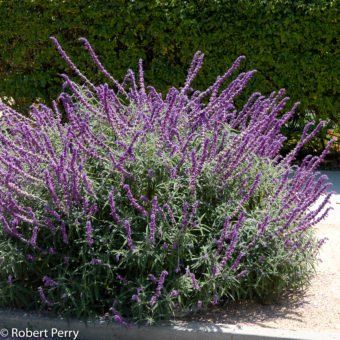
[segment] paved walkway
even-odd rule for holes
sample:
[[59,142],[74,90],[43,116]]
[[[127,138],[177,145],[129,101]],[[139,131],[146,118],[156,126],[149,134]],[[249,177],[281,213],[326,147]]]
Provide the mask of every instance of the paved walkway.
[[340,195],[340,171],[332,171],[328,170],[330,171],[321,171],[322,174],[326,174],[329,178],[330,182],[334,183],[333,184],[333,187],[330,189],[332,190],[336,192],[336,193]]

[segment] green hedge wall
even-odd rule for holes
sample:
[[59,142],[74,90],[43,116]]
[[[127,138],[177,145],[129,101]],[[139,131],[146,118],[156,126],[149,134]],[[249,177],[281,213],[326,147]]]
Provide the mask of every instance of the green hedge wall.
[[255,68],[259,71],[252,85],[266,94],[284,86],[293,100],[301,100],[302,104],[298,118],[302,123],[311,110],[316,112],[316,118],[327,118],[339,126],[339,100],[337,95],[340,58],[336,58],[338,1],[313,0],[307,1],[295,0],[257,0],[251,1],[155,0],[136,1],[128,0],[0,0],[0,97],[13,96],[21,110],[39,98],[47,102],[58,94],[62,82],[58,74],[67,71],[65,63],[61,60],[48,38],[53,34],[61,41],[76,63],[96,80],[100,79],[76,38],[86,36],[93,44],[104,64],[118,79],[122,78],[127,68],[135,67],[140,56],[145,60],[147,82],[164,91],[171,85],[180,85],[184,80],[187,68],[195,51],[201,49],[206,55],[206,63],[195,85],[200,88],[206,86],[239,55],[244,54],[247,58],[244,68]]

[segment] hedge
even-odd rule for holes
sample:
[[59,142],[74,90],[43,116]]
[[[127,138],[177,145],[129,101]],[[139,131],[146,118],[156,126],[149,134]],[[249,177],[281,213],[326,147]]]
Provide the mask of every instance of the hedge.
[[62,81],[58,74],[64,73],[67,67],[52,47],[48,36],[55,35],[71,54],[76,64],[81,66],[93,79],[100,81],[99,76],[85,58],[85,53],[79,53],[79,37],[85,36],[95,47],[107,69],[120,80],[127,69],[136,65],[139,58],[143,58],[146,71],[146,82],[165,92],[171,85],[177,86],[184,82],[183,76],[194,52],[202,49],[208,60],[194,86],[204,88],[239,55],[246,55],[247,59],[243,69],[257,68],[258,74],[247,95],[255,88],[267,94],[273,89],[286,88],[292,100],[301,100],[301,105],[295,123],[303,123],[310,118],[319,119],[329,119],[334,126],[339,126],[339,100],[336,94],[338,86],[339,60],[336,56],[337,36],[336,32],[337,14],[336,1],[326,0],[297,1],[279,0],[232,1],[174,0],[170,1],[150,0],[146,1],[112,0],[105,1],[89,0],[68,1],[24,0],[0,1],[0,97],[15,97],[16,106],[23,109],[39,99],[48,103],[57,96]]

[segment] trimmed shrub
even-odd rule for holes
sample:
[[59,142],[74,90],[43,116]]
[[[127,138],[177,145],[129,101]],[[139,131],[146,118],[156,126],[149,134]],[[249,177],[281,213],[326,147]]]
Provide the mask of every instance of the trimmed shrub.
[[64,75],[64,89],[52,109],[42,105],[31,107],[30,117],[25,117],[4,104],[0,104],[3,114],[0,133],[0,262],[0,305],[26,308],[45,308],[64,315],[90,316],[110,314],[114,320],[124,324],[130,320],[150,323],[228,300],[245,298],[274,299],[280,297],[286,290],[304,288],[313,273],[316,255],[323,240],[316,240],[312,227],[329,212],[325,207],[329,199],[327,178],[314,172],[332,144],[319,156],[305,158],[299,167],[291,165],[300,149],[315,136],[322,126],[322,121],[313,130],[310,122],[303,131],[301,140],[285,158],[280,157],[279,152],[286,138],[279,131],[292,117],[298,105],[282,115],[287,99],[284,89],[267,97],[255,92],[239,109],[235,103],[256,71],[240,73],[228,86],[224,85],[240,65],[244,57],[239,57],[228,70],[204,91],[193,90],[192,83],[203,63],[203,55],[200,51],[195,54],[183,87],[170,89],[164,98],[154,87],[145,85],[142,61],[138,64],[138,75],[129,70],[122,84],[115,80],[105,69],[87,40],[81,40],[98,69],[112,84],[95,85],[78,70],[56,39],[52,38],[60,54],[82,81],[80,86]]
[[301,131],[311,112],[315,112],[316,120],[329,118],[334,126],[340,124],[338,86],[339,62],[337,56],[337,2],[332,0],[291,1],[287,0],[260,0],[246,1],[212,0],[208,1],[156,0],[141,1],[123,0],[100,1],[96,0],[61,1],[29,0],[0,1],[0,80],[0,97],[13,97],[21,110],[40,98],[48,105],[59,93],[58,73],[64,73],[64,63],[60,61],[50,47],[48,36],[56,35],[74,55],[76,64],[81,66],[98,82],[94,69],[87,63],[84,55],[77,53],[78,46],[73,43],[80,36],[86,36],[100,53],[103,62],[120,79],[124,76],[126,69],[136,65],[140,57],[144,59],[146,80],[165,94],[171,85],[179,87],[184,81],[184,74],[192,56],[192,51],[203,50],[209,57],[204,67],[204,76],[199,77],[194,84],[202,90],[212,83],[216,75],[222,72],[239,55],[247,55],[245,69],[257,68],[259,72],[248,93],[257,88],[267,95],[275,88],[285,87],[293,100],[301,100],[300,109],[290,123],[287,133],[296,134]]

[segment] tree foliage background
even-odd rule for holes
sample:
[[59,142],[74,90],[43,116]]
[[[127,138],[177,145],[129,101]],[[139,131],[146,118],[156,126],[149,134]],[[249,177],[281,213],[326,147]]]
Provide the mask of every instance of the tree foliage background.
[[332,0],[256,0],[252,1],[232,0],[105,0],[0,0],[0,97],[13,97],[18,108],[27,109],[32,102],[39,100],[48,102],[57,96],[62,82],[58,74],[66,72],[67,67],[58,55],[48,37],[54,35],[61,41],[77,65],[95,79],[99,79],[85,52],[80,54],[78,38],[85,35],[93,45],[107,68],[120,80],[128,68],[134,68],[140,58],[144,59],[146,71],[146,81],[164,91],[171,86],[180,86],[184,80],[188,65],[195,51],[202,50],[206,56],[204,69],[195,84],[198,88],[205,87],[239,55],[246,55],[245,69],[255,68],[259,71],[250,89],[252,92],[255,88],[266,94],[283,86],[294,101],[301,101],[300,110],[289,130],[291,134],[308,119],[328,119],[333,127],[340,126],[338,86],[339,64],[337,38],[338,1]]

